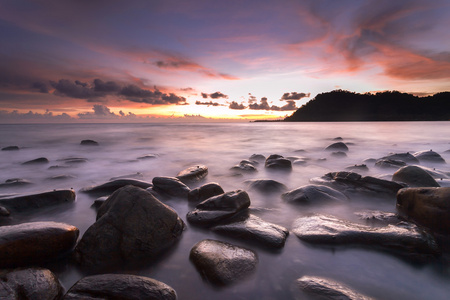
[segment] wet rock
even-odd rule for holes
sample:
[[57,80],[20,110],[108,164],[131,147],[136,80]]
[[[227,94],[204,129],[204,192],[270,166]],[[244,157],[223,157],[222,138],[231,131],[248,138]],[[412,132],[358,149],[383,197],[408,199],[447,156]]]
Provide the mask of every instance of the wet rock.
[[88,160],[84,158],[74,158],[70,159],[67,159],[63,162],[66,164],[71,165],[76,164],[80,164],[88,162]]
[[198,182],[202,180],[206,177],[208,173],[208,169],[207,166],[203,165],[195,165],[197,166],[190,167],[178,173],[176,177],[177,178],[182,182],[185,184],[193,183]]
[[303,158],[298,158],[300,159],[297,159],[293,161],[292,162],[293,165],[305,165],[307,164],[307,160]]
[[341,141],[344,139],[341,137],[337,137],[332,139],[335,141]]
[[95,275],[82,278],[71,287],[62,300],[80,300],[84,299],[95,300],[113,299],[130,300],[144,299],[157,300],[176,300],[176,292],[169,286],[157,280],[142,276],[123,274],[103,274],[99,275]]
[[77,176],[69,175],[55,175],[57,176],[48,177],[47,180],[64,180],[75,179],[76,177]]
[[98,198],[94,200],[93,204],[90,206],[98,210],[101,206],[102,205],[104,204],[109,197],[110,196],[101,196],[103,197],[98,197]]
[[173,177],[154,177],[152,181],[153,185],[153,189],[160,193],[164,193],[171,196],[176,197],[187,198],[189,191],[190,193],[190,188],[182,182],[177,178]]
[[140,179],[144,177],[142,173],[140,172],[136,172],[136,173],[124,175],[110,178],[110,182],[111,181],[119,179]]
[[132,179],[116,179],[99,185],[83,188],[79,191],[90,194],[104,194],[102,195],[110,194],[117,190],[118,189],[128,185],[131,185],[139,187],[144,189],[153,186],[151,183],[144,181]]
[[349,199],[342,193],[327,186],[321,185],[317,185],[309,184],[290,191],[281,195],[281,197],[284,201],[305,204],[313,204],[331,202],[341,202]]
[[338,152],[333,152],[332,151],[331,156],[336,157],[347,157],[347,154],[345,152],[341,151],[336,151]]
[[126,186],[114,192],[98,210],[97,221],[89,227],[78,244],[75,250],[76,257],[82,266],[98,269],[103,269],[109,266],[121,266],[127,263],[133,264],[145,262],[152,259],[177,241],[185,226],[175,211],[158,200],[147,191],[135,186]]
[[260,154],[252,154],[249,158],[249,160],[254,161],[263,162],[267,159],[266,158],[264,155]]
[[45,164],[49,163],[49,160],[47,158],[43,157],[39,158],[22,163],[22,165],[30,165]]
[[156,154],[148,154],[141,156],[136,159],[140,160],[146,160],[158,158],[158,155]]
[[375,166],[382,168],[398,169],[404,166],[406,166],[406,163],[402,161],[398,160],[388,159],[380,159],[375,162]]
[[359,171],[364,172],[369,171],[369,169],[366,164],[356,164],[354,165],[345,167],[345,170],[354,171]]
[[353,223],[330,216],[322,215],[312,215],[314,216],[302,217],[294,221],[292,230],[297,237],[303,241],[316,244],[335,245],[344,245],[349,246],[358,245],[378,248],[396,251],[406,256],[415,257],[421,254],[426,254],[435,255],[440,253],[436,242],[431,235],[420,229],[416,225],[404,222],[397,225],[390,225],[382,227],[374,227]]
[[396,207],[400,215],[432,230],[441,233],[450,234],[450,187],[440,187],[438,188],[406,188],[399,191],[397,195],[397,202]]
[[58,279],[50,270],[41,268],[26,268],[28,269],[0,270],[0,299],[18,300],[27,299],[52,300],[56,300],[61,298],[63,294],[63,289]]
[[408,152],[404,153],[393,153],[387,156],[381,158],[391,160],[401,161],[407,164],[412,164],[419,163],[419,160],[411,154]]
[[6,217],[10,215],[10,211],[6,208],[2,206],[0,206],[0,216],[2,217]]
[[445,171],[436,169],[437,168],[429,168],[424,166],[420,166],[420,168],[421,168],[427,172],[435,179],[445,179],[450,178],[450,172]]
[[224,191],[222,187],[217,183],[211,182],[213,183],[208,183],[201,186],[192,190],[188,193],[188,201],[191,202],[201,202],[211,197],[219,195],[224,193]]
[[342,142],[336,142],[326,147],[325,150],[330,151],[345,151],[345,152],[349,150],[346,144]]
[[86,139],[88,140],[82,140],[80,143],[80,145],[87,146],[99,146],[99,143],[93,140]]
[[403,221],[396,213],[385,212],[374,210],[366,210],[368,211],[355,212],[355,214],[360,218],[358,219],[364,220],[371,225],[382,225],[397,224]]
[[76,195],[73,190],[56,190],[37,194],[33,194],[22,196],[12,197],[0,199],[0,204],[6,207],[11,210],[18,211],[28,211],[34,209],[66,203],[75,201]]
[[255,271],[258,261],[256,254],[250,250],[219,241],[207,239],[199,242],[191,249],[190,258],[201,275],[208,281],[217,285],[228,285],[246,277]]
[[0,267],[15,267],[35,263],[41,263],[47,261],[54,260],[66,254],[72,250],[76,243],[80,231],[74,226],[63,223],[49,222],[32,222],[17,225],[7,226],[0,226]]
[[3,151],[15,151],[19,150],[19,147],[17,146],[8,146],[1,149]]
[[243,220],[226,224],[216,226],[211,228],[212,231],[231,236],[235,238],[254,241],[258,242],[266,246],[276,248],[283,248],[289,232],[286,228],[272,223],[267,222],[251,214],[249,217]]
[[279,193],[283,192],[287,190],[287,187],[283,184],[277,181],[270,179],[258,179],[254,180],[250,180],[246,181],[245,182],[250,190],[256,190],[262,193]]
[[66,169],[71,168],[71,166],[65,165],[54,165],[52,167],[51,165],[48,169],[50,170],[61,169]]
[[268,169],[274,170],[291,171],[292,169],[292,165],[291,161],[287,159],[280,155],[274,154],[268,157],[265,162],[265,167]]
[[13,179],[8,179],[3,183],[0,184],[0,188],[18,187],[32,184],[33,183],[25,179],[17,178],[11,178]]
[[234,215],[250,206],[250,199],[247,193],[242,190],[236,190],[212,197],[198,204],[195,210],[188,212],[187,216],[187,220],[192,223],[209,226],[217,223]]
[[417,166],[405,166],[396,171],[392,176],[392,180],[405,183],[411,187],[439,187],[439,185],[433,177],[427,172],[421,168]]
[[304,292],[319,299],[338,300],[369,300],[373,298],[371,298],[361,294],[344,285],[340,283],[326,278],[309,276],[304,276],[296,280],[297,284],[300,289]]
[[431,150],[428,151],[420,151],[413,154],[413,156],[419,160],[421,162],[444,163],[446,162],[442,157],[442,156],[438,154],[438,153]]
[[240,171],[244,172],[249,173],[257,172],[257,168],[251,163],[247,161],[241,161],[239,164],[232,167],[231,170]]
[[366,160],[365,158],[363,162],[366,164],[375,165],[375,164],[377,160],[378,159],[372,158],[367,158]]

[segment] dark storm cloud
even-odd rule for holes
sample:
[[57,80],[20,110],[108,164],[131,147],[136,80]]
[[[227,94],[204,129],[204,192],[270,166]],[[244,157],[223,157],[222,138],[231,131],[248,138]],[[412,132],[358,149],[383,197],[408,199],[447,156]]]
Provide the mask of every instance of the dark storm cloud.
[[182,105],[186,104],[186,98],[177,95],[173,93],[168,93],[170,94],[163,93],[157,89],[153,91],[143,89],[135,85],[129,85],[124,87],[120,90],[119,94],[126,97],[126,99],[134,102],[152,104],[177,104]]
[[52,87],[55,89],[54,94],[61,96],[67,96],[72,98],[87,99],[95,96],[95,91],[91,88],[87,87],[87,84],[84,84],[78,81],[72,81],[65,79],[61,79],[57,82],[51,82]]
[[95,79],[94,82],[94,91],[96,92],[100,92],[107,93],[116,92],[120,90],[120,87],[116,82],[112,81],[105,82],[100,79]]
[[232,101],[229,106],[230,109],[238,110],[242,110],[246,108],[247,107],[243,104],[242,103],[240,104],[235,101]]
[[218,99],[223,98],[227,99],[228,97],[228,95],[226,95],[218,91],[210,94],[205,93],[201,93],[202,97],[205,99],[209,98],[214,99]]
[[48,85],[46,83],[42,82],[35,82],[32,84],[32,88],[33,90],[37,90],[41,93],[49,93]]
[[306,97],[310,97],[310,93],[300,93],[294,92],[288,93],[288,92],[283,94],[280,100],[299,100]]
[[211,102],[213,101],[206,102],[196,101],[195,104],[198,105],[214,106],[222,106],[224,105],[217,102]]

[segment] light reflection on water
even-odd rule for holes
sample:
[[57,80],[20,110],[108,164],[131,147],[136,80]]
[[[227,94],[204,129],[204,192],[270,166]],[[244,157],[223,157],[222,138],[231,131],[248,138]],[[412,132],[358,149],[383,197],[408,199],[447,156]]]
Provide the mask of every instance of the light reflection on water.
[[[21,151],[0,151],[0,183],[9,178],[24,178],[36,183],[31,186],[0,190],[0,194],[36,192],[47,190],[72,188],[76,191],[83,187],[105,182],[111,177],[141,172],[147,182],[156,176],[174,176],[184,168],[197,164],[206,164],[209,168],[208,182],[217,182],[227,191],[246,188],[244,181],[248,179],[272,179],[282,182],[291,189],[307,184],[310,178],[321,176],[330,171],[339,171],[349,165],[360,164],[365,158],[379,158],[391,152],[411,152],[433,149],[450,162],[450,154],[444,152],[450,148],[450,126],[444,122],[410,122],[380,123],[288,123],[202,124],[77,124],[51,125],[0,125],[0,147],[15,145],[22,147]],[[449,266],[436,263],[418,266],[382,252],[355,248],[327,248],[311,246],[300,241],[292,233],[283,249],[272,251],[186,224],[188,228],[168,255],[148,267],[133,272],[163,281],[175,289],[180,299],[293,299],[302,297],[295,287],[294,280],[305,275],[324,276],[344,283],[370,296],[381,299],[446,299],[450,293]],[[256,274],[242,282],[225,288],[217,288],[205,283],[188,259],[190,250],[194,244],[205,238],[218,239],[252,249],[258,253],[259,263]],[[249,190],[252,203],[250,211],[263,219],[289,228],[297,217],[311,213],[324,213],[359,222],[354,212],[368,209],[395,212],[395,199],[369,199],[358,196],[343,204],[316,206],[299,206],[282,202],[278,194],[265,195]],[[15,222],[50,220],[64,222],[77,226],[82,234],[95,220],[95,212],[90,206],[95,198],[78,192],[75,204],[49,208],[26,216],[18,217]],[[235,176],[230,168],[255,153],[303,157],[309,159],[305,165],[295,165],[291,173],[268,172],[259,164],[257,173]],[[71,265],[52,267],[67,289],[84,275]],[[340,136],[351,146],[346,158],[337,158],[322,150]],[[170,199],[165,202],[174,208],[183,220],[191,208],[187,202],[179,199]],[[82,157],[89,161],[68,168],[48,169],[51,165],[66,165],[59,158]],[[22,166],[20,163],[43,156],[50,160],[50,164],[42,166]],[[365,175],[392,175],[394,170],[378,169],[369,165],[370,169]],[[83,147],[78,144],[84,139],[93,139],[100,143],[100,147]],[[64,174],[77,177],[66,181],[49,180],[48,177]],[[156,159],[140,160],[136,158],[149,154],[158,154]],[[450,172],[448,165],[431,166]]]

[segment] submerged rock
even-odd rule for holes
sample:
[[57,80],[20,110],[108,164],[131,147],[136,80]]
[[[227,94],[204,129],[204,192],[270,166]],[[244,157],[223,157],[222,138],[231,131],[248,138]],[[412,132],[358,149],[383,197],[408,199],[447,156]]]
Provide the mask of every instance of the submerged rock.
[[176,292],[169,286],[157,280],[142,276],[123,274],[103,274],[99,275],[95,275],[82,278],[71,287],[62,300],[80,300],[84,299],[95,300],[113,299],[130,300],[144,299],[157,300],[176,300]]
[[406,188],[399,191],[397,195],[397,202],[396,207],[400,215],[413,221],[416,223],[429,228],[440,233],[450,234],[450,187],[444,187],[434,188],[430,187],[428,188]]
[[264,155],[260,154],[252,154],[249,158],[249,160],[254,161],[263,162],[267,159],[266,158]]
[[37,194],[33,194],[22,196],[13,197],[0,199],[0,204],[6,207],[11,210],[18,211],[28,211],[34,209],[75,201],[76,193],[72,190],[56,190]]
[[157,191],[159,193],[161,192],[171,196],[176,197],[187,198],[189,191],[190,193],[190,188],[182,182],[177,178],[173,177],[154,177],[152,181],[153,185],[153,189]]
[[49,163],[49,160],[48,159],[44,157],[40,157],[40,158],[35,159],[22,163],[22,165],[30,165],[41,164],[45,164]]
[[110,181],[121,179],[139,179],[144,177],[143,174],[144,173],[138,172],[134,173],[125,175],[118,176],[110,178]]
[[304,292],[320,299],[337,300],[369,300],[373,298],[371,298],[361,294],[344,285],[340,283],[326,278],[309,276],[304,276],[296,280],[297,284],[300,289]]
[[278,170],[287,171],[291,171],[292,169],[292,162],[282,156],[277,154],[273,154],[268,157],[265,162],[265,166],[267,169]]
[[17,146],[6,146],[8,147],[4,147],[0,150],[5,151],[15,151],[19,150],[19,147]]
[[328,202],[341,202],[349,199],[342,193],[327,186],[321,185],[317,185],[309,184],[311,185],[306,185],[282,194],[281,197],[284,201],[305,204],[312,204]]
[[148,154],[144,155],[136,158],[139,160],[145,160],[154,159],[158,158],[158,155],[156,154]]
[[442,157],[441,155],[436,152],[435,152],[431,150],[427,151],[420,151],[413,154],[413,156],[419,160],[421,162],[443,163],[447,163],[446,162]]
[[325,150],[330,151],[347,151],[349,150],[346,144],[342,142],[336,142],[326,147]]
[[176,177],[177,178],[182,182],[185,184],[193,183],[198,182],[202,180],[207,176],[208,172],[208,167],[204,165],[195,165],[197,166],[190,167],[186,169],[179,172]]
[[201,186],[192,190],[188,193],[188,201],[191,202],[201,202],[211,197],[219,195],[224,193],[224,191],[222,187],[217,183],[211,182],[213,183],[208,183]]
[[365,220],[368,223],[372,225],[382,225],[397,224],[403,221],[396,213],[385,212],[374,210],[369,210],[365,211],[355,212],[355,213],[361,220]]
[[131,185],[139,187],[144,189],[153,186],[151,183],[144,181],[132,179],[117,179],[99,185],[83,188],[79,191],[90,194],[104,194],[104,195],[112,193],[118,189],[128,185]]
[[99,143],[93,140],[86,139],[88,140],[82,140],[80,143],[80,145],[87,146],[99,146]]
[[32,184],[33,183],[28,180],[19,178],[14,178],[10,179],[7,179],[4,183],[0,183],[0,188],[4,188],[17,187],[24,186]]
[[256,254],[253,251],[220,241],[207,239],[199,242],[190,250],[190,259],[203,277],[210,282],[217,285],[228,285],[246,277],[255,271],[258,261]]
[[380,159],[375,162],[375,166],[380,167],[378,168],[383,168],[388,169],[386,168],[394,169],[398,169],[404,166],[406,166],[406,163],[402,161],[398,160],[388,159]]
[[75,179],[76,177],[77,176],[69,175],[55,175],[57,176],[52,176],[45,179],[50,180],[64,180]]
[[6,208],[2,206],[0,206],[0,216],[2,217],[6,217],[10,215],[10,211]]
[[258,179],[254,180],[250,180],[246,181],[245,182],[250,190],[256,190],[262,193],[279,193],[283,192],[287,190],[287,187],[283,184],[277,181],[270,179]]
[[360,171],[364,172],[369,170],[369,169],[366,164],[356,164],[354,165],[345,167],[345,170],[354,171]]
[[408,152],[404,153],[393,153],[384,157],[380,158],[383,159],[398,161],[401,161],[407,164],[414,163],[412,164],[419,163],[419,161],[418,159]]
[[331,156],[338,157],[347,157],[347,154],[345,152],[341,151],[336,151],[338,152],[333,152],[332,151]]
[[80,231],[74,226],[63,223],[51,222],[32,222],[17,225],[7,226],[0,226],[0,268],[9,267],[15,267],[22,266],[33,263],[42,263],[47,261],[54,260],[71,251],[75,245]]
[[250,173],[255,172],[257,172],[257,168],[250,162],[246,161],[241,161],[239,164],[232,167],[231,170],[241,171]]
[[409,186],[414,187],[438,187],[440,186],[432,176],[428,172],[417,166],[405,166],[396,171],[393,175],[391,180],[405,183]]
[[177,241],[185,226],[175,211],[161,202],[147,191],[135,186],[126,186],[113,193],[99,209],[96,222],[88,228],[75,249],[77,260],[84,266],[102,269],[109,266],[122,265],[126,263],[141,263],[152,259]]

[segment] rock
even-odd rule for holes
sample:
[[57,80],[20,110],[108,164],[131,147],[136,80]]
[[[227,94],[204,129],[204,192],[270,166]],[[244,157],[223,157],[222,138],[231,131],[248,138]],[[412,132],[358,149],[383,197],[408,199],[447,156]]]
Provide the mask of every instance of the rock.
[[236,190],[212,197],[198,204],[195,210],[188,212],[187,216],[187,220],[192,223],[209,226],[209,225],[213,225],[242,211],[250,206],[250,199],[247,193],[242,190]]
[[450,234],[450,187],[444,187],[434,188],[406,188],[399,191],[397,195],[397,202],[396,207],[400,215],[415,222],[416,223],[429,228],[436,232]]
[[251,180],[245,181],[245,182],[250,190],[256,190],[262,193],[279,193],[283,192],[287,190],[287,187],[283,184],[277,181],[269,179],[259,179],[255,180]]
[[356,245],[373,247],[396,251],[406,256],[415,257],[422,254],[435,255],[440,253],[436,242],[431,235],[420,229],[416,225],[404,222],[398,225],[390,225],[382,227],[374,227],[353,223],[330,216],[322,215],[312,215],[314,216],[302,217],[294,221],[292,228],[292,232],[300,239],[306,242],[317,244],[354,246]]
[[361,294],[344,285],[340,283],[326,278],[309,276],[303,276],[297,280],[298,287],[304,292],[319,299],[338,300],[369,300],[373,298],[371,298]]
[[359,164],[361,165],[356,164],[354,165],[345,167],[345,170],[348,170],[353,172],[354,171],[363,171],[361,172],[369,171],[369,169],[366,164]]
[[50,270],[41,268],[26,268],[28,269],[0,270],[0,298],[3,299],[17,300],[28,299],[51,300],[56,300],[61,298],[63,294],[63,288],[55,275]]
[[411,154],[409,152],[405,153],[393,153],[387,156],[381,158],[384,159],[401,161],[408,164],[413,163],[413,164],[418,163],[419,163],[419,160]]
[[76,195],[73,190],[55,190],[51,191],[37,194],[33,194],[22,196],[17,196],[8,198],[4,198],[0,199],[0,204],[6,207],[11,210],[18,211],[27,211],[44,207],[75,201]]
[[214,183],[209,183],[202,185],[202,186],[192,190],[188,193],[188,201],[191,202],[201,202],[211,197],[219,195],[224,193],[224,191],[221,186],[217,183],[212,182]]
[[263,162],[267,159],[266,158],[264,155],[260,154],[252,154],[249,158],[249,160],[254,161]]
[[450,178],[450,172],[445,171],[436,169],[437,168],[429,168],[424,166],[420,166],[420,168],[424,170],[430,174],[434,179],[445,179]]
[[89,187],[83,188],[79,191],[90,194],[101,194],[105,195],[110,194],[117,190],[118,189],[128,185],[131,185],[139,187],[144,189],[153,186],[151,183],[144,181],[132,179],[117,179],[105,183],[103,184]]
[[208,169],[207,166],[203,165],[198,165],[196,166],[190,167],[178,173],[176,177],[177,178],[182,182],[185,184],[193,183],[198,182],[202,180],[206,177],[208,173]]
[[392,180],[405,183],[411,187],[438,187],[440,186],[432,176],[428,172],[417,166],[405,166],[396,171],[392,176]]
[[228,235],[240,239],[255,241],[267,246],[277,248],[283,248],[289,232],[287,229],[281,226],[267,222],[253,215],[251,215],[244,220],[216,226],[211,228],[212,231]]
[[141,156],[136,159],[142,160],[145,160],[158,158],[158,155],[156,154],[147,154],[142,156]]
[[374,165],[376,163],[377,159],[373,158],[367,158],[366,160],[365,158],[363,162],[366,164],[369,164]]
[[40,158],[39,158],[22,163],[22,165],[30,165],[41,164],[45,164],[49,163],[49,160],[47,158],[43,157],[42,157]]
[[347,154],[345,152],[341,151],[336,151],[338,152],[333,152],[332,151],[331,156],[338,157],[347,157]]
[[404,166],[406,166],[406,163],[402,161],[398,160],[388,159],[380,159],[375,162],[375,166],[382,168],[385,168],[398,169]]
[[19,147],[17,146],[8,146],[1,149],[3,151],[15,151],[19,150]]
[[99,143],[93,140],[86,139],[88,140],[82,140],[80,143],[80,145],[87,146],[99,146]]
[[15,187],[23,186],[32,184],[33,183],[25,179],[17,178],[11,178],[13,179],[8,179],[3,183],[0,184],[0,188],[4,188]]
[[0,206],[0,216],[2,217],[6,217],[10,215],[10,211],[6,208],[2,206]]
[[345,152],[349,150],[346,144],[342,142],[338,142],[334,143],[325,148],[325,150],[330,151],[345,151]]
[[176,197],[187,198],[189,191],[190,193],[190,188],[187,186],[177,178],[173,177],[154,177],[152,181],[153,185],[153,189],[154,189],[158,192],[162,192],[171,196]]
[[49,222],[32,222],[17,225],[7,226],[0,226],[0,268],[21,266],[33,263],[42,263],[47,261],[54,260],[66,254],[72,250],[76,243],[80,231],[74,226],[63,223]]
[[290,171],[292,170],[292,165],[291,161],[287,159],[280,155],[274,154],[268,157],[265,162],[265,167],[269,169],[275,170]]
[[90,206],[98,210],[101,206],[102,205],[104,204],[109,197],[110,196],[101,196],[103,197],[98,197],[98,198],[94,200],[93,204]]
[[344,139],[341,137],[337,137],[332,139],[335,141],[341,141]]
[[64,163],[70,165],[75,164],[79,164],[88,162],[88,160],[84,158],[71,158],[73,159],[68,159],[64,161]]
[[57,176],[48,177],[47,180],[64,180],[75,179],[76,177],[77,176],[69,175],[55,175]]
[[255,271],[258,261],[256,254],[250,250],[219,241],[207,239],[199,242],[190,250],[190,259],[203,277],[210,282],[217,285],[228,285],[248,276]]
[[249,173],[257,172],[257,170],[255,166],[251,163],[247,161],[241,161],[239,164],[232,167],[231,170],[241,171]]
[[446,163],[446,162],[442,157],[442,156],[435,152],[431,150],[427,151],[420,151],[413,154],[413,156],[419,160],[419,162],[423,162],[442,163]]
[[99,275],[95,275],[82,278],[71,287],[62,300],[96,300],[112,299],[131,300],[143,299],[156,300],[176,300],[176,292],[169,286],[157,280],[142,276],[123,274],[103,274]]
[[356,215],[359,216],[359,219],[364,220],[371,225],[382,225],[397,224],[403,221],[397,214],[388,212],[384,212],[375,210],[369,210],[367,211],[355,212]]
[[162,203],[147,191],[135,186],[126,186],[114,192],[98,210],[97,221],[89,227],[75,249],[75,256],[82,266],[100,269],[110,266],[121,266],[127,263],[142,263],[152,259],[177,241],[184,229],[185,225],[174,210]]
[[313,204],[329,202],[341,202],[349,199],[342,193],[327,186],[321,185],[317,185],[309,184],[290,191],[281,195],[281,197],[284,201],[305,204]]
[[114,177],[110,178],[110,181],[113,181],[119,179],[139,179],[144,177],[142,173],[141,172],[137,172],[137,173],[130,174]]

